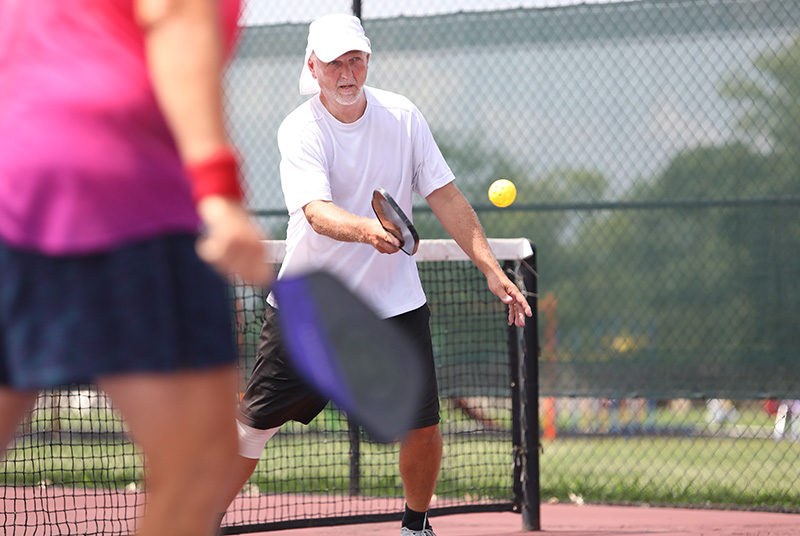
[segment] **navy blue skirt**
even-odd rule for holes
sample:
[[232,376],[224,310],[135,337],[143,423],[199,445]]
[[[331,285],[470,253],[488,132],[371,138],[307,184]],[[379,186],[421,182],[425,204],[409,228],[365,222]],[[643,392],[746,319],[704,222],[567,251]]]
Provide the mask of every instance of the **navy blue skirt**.
[[0,384],[20,389],[41,388],[72,383],[87,383],[104,376],[136,372],[164,373],[234,364],[237,360],[229,289],[224,279],[197,257],[194,247],[195,237],[181,234],[159,237],[98,254],[69,256],[50,256],[11,248],[0,240]]

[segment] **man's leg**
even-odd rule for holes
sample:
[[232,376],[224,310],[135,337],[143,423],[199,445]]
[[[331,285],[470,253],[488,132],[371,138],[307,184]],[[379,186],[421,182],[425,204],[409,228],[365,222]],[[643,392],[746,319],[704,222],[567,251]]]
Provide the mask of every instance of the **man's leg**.
[[[239,447],[229,486],[225,488],[223,508],[217,514],[218,528],[223,519],[225,511],[254,472],[266,443],[276,433],[283,422],[294,420],[307,423],[324,408],[326,401],[318,398],[295,373],[289,364],[289,359],[283,347],[274,309],[268,307],[261,330],[254,366],[239,406],[239,416],[237,420]],[[271,423],[269,428],[256,428],[243,423]],[[280,412],[280,416],[276,418],[275,412]]]
[[430,314],[429,308],[425,305],[416,310],[391,318],[392,322],[406,332],[410,340],[419,346],[427,373],[424,383],[424,391],[417,422],[418,428],[410,430],[402,440],[400,449],[399,470],[403,483],[406,502],[402,523],[402,534],[419,532],[426,528],[427,514],[437,481],[442,457],[442,440],[439,422],[439,404],[436,374],[429,322]]
[[402,441],[400,450],[399,463],[400,474],[403,482],[407,508],[416,513],[424,513],[428,510],[438,477],[442,455],[442,439],[439,424],[409,431]]
[[229,483],[230,484],[226,491],[223,503],[229,506],[233,501],[252,475],[256,468],[259,460],[258,458],[249,458],[238,455],[235,459],[234,466]]
[[242,488],[256,469],[259,459],[248,458],[240,455],[236,456],[228,485],[224,488],[224,498],[222,502],[223,506],[220,513],[216,516],[213,534],[219,534],[222,522],[226,514],[226,510],[232,503]]
[[[256,468],[262,452],[266,444],[279,429],[279,427],[266,430],[256,429],[237,421],[239,445],[238,451],[231,474],[229,485],[225,491],[223,505],[225,510],[232,503],[242,488],[252,475]],[[220,523],[224,515],[224,509],[219,519]]]

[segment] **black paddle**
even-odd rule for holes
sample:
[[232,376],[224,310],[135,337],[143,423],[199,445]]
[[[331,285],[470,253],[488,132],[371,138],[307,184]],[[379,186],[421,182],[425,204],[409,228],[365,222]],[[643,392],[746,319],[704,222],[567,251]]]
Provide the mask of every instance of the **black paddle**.
[[372,208],[385,230],[400,240],[401,244],[400,249],[408,255],[415,255],[419,244],[419,238],[418,234],[410,220],[393,198],[384,188],[378,188],[373,191]]

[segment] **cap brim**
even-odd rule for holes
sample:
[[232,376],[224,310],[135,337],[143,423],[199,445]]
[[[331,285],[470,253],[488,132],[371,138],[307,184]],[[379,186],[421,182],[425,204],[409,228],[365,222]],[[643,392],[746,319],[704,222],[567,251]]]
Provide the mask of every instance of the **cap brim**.
[[345,38],[335,42],[334,45],[322,47],[318,46],[314,48],[315,55],[323,62],[328,63],[334,60],[344,54],[353,51],[359,51],[371,53],[371,49],[368,42],[365,42],[365,38],[355,36],[350,38]]

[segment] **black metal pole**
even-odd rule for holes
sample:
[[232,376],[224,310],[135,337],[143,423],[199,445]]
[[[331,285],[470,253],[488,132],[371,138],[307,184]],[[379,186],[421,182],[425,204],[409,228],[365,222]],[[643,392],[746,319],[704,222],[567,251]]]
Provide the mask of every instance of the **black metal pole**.
[[540,353],[538,326],[538,278],[535,247],[532,243],[533,255],[523,260],[522,267],[524,285],[527,293],[527,300],[533,312],[533,317],[527,321],[524,330],[524,351],[520,364],[520,381],[521,409],[523,453],[522,492],[523,496],[522,509],[523,531],[541,531],[540,506],[540,478],[539,455],[540,450],[539,435],[539,409],[538,404],[539,390],[538,364]]
[[354,16],[360,19],[362,10],[361,9],[361,1],[359,0],[353,0],[352,11]]
[[359,426],[352,421],[348,419],[348,433],[350,449],[349,455],[350,465],[350,469],[349,492],[350,496],[356,496],[360,494],[360,431]]
[[[521,407],[522,397],[520,393],[521,377],[520,355],[522,351],[519,329],[512,325],[508,325],[508,341],[512,411],[512,438],[513,460],[513,482],[512,486],[513,498],[513,512],[522,513],[524,499],[522,485],[523,480],[522,476],[525,464],[524,455],[524,446],[522,438],[523,425],[521,415]],[[518,268],[514,261],[508,260],[502,265],[507,273]]]

